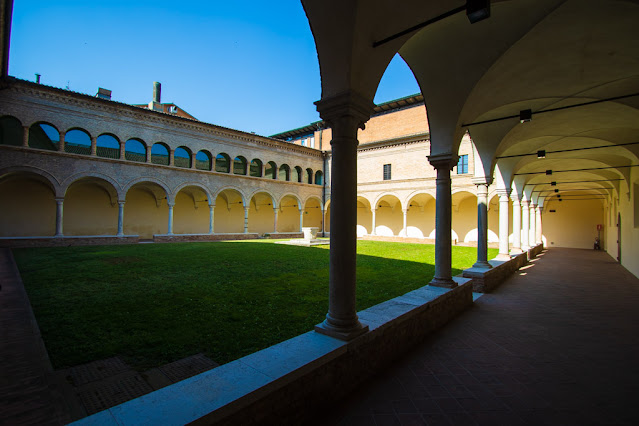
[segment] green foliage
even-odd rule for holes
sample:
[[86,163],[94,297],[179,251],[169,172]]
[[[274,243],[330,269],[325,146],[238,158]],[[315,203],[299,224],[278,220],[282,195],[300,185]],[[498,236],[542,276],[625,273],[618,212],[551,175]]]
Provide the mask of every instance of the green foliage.
[[[225,363],[310,330],[324,319],[328,305],[328,249],[324,246],[308,248],[275,244],[262,240],[258,242],[228,242],[24,249],[13,250],[52,362],[57,369],[120,354],[140,370],[160,365],[200,352],[220,363]],[[434,247],[430,245],[360,241],[358,245],[357,309],[361,310],[427,284],[434,274]],[[453,247],[453,266],[455,275],[475,261],[476,249],[466,247]]]

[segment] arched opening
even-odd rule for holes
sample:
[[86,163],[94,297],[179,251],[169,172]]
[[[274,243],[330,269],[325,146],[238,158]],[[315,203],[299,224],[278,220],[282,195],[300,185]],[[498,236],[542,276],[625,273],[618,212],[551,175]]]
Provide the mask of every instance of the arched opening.
[[226,189],[219,193],[216,199],[214,215],[215,229],[215,233],[244,233],[244,210],[243,199],[240,193],[233,189]]
[[362,197],[357,197],[357,236],[360,237],[371,233],[372,227],[372,215],[371,206],[369,202],[366,198]]
[[294,182],[302,182],[302,168],[298,166],[295,166],[292,171],[292,175],[291,180]]
[[209,230],[210,213],[208,196],[201,187],[191,185],[183,188],[178,192],[175,198],[173,229],[174,234],[207,234]]
[[316,227],[321,230],[322,220],[322,214],[321,203],[319,199],[312,197],[307,200],[304,206],[303,217],[303,227]]
[[2,210],[0,217],[0,236],[5,237],[34,236],[53,236],[55,232],[56,210],[55,193],[51,183],[41,176],[33,173],[25,172],[8,173],[0,178],[0,203]]
[[375,235],[382,236],[395,236],[400,235],[403,227],[403,214],[400,200],[396,196],[388,194],[384,196],[376,202],[376,208]]
[[315,184],[318,185],[322,185],[323,183],[323,174],[321,171],[317,171],[315,174]]
[[64,204],[63,227],[65,235],[82,235],[86,236],[95,235],[117,235],[118,214],[117,193],[112,184],[102,179],[93,177],[85,177],[73,182],[68,188],[65,195]]
[[473,237],[469,232],[474,229],[475,231],[475,242],[477,239],[476,235],[477,221],[477,197],[472,193],[464,191],[460,191],[452,194],[452,223],[451,227],[457,236],[457,241],[453,237],[453,245],[457,242],[470,242],[464,240],[466,236]]
[[151,163],[155,164],[168,166],[170,161],[169,156],[169,149],[167,145],[161,142],[158,142],[152,145],[151,152]]
[[304,182],[309,184],[313,184],[313,180],[314,174],[313,170],[311,168],[307,168],[306,171],[306,175],[304,181]]
[[191,157],[192,153],[187,147],[181,146],[176,148],[174,152],[174,164],[176,167],[187,168],[191,168],[192,164],[191,161]]
[[233,174],[244,175],[248,174],[247,173],[247,159],[241,156],[239,156],[234,159],[233,164]]
[[260,192],[252,196],[250,201],[250,205],[248,227],[249,232],[262,234],[274,232],[274,218],[273,199],[268,193]]
[[277,179],[277,166],[275,162],[271,161],[269,161],[266,166],[265,169],[265,177],[268,178],[273,179]]
[[300,219],[299,200],[295,197],[291,195],[287,195],[280,199],[278,221],[278,232],[299,232]]
[[118,139],[114,136],[110,134],[103,134],[97,137],[96,144],[96,155],[99,157],[116,159],[120,159],[120,143]]
[[251,161],[250,168],[250,176],[255,177],[262,177],[263,165],[263,163],[258,159],[254,159]]
[[215,170],[216,172],[225,173],[230,173],[230,157],[225,153],[221,153],[216,156],[215,163]]
[[282,164],[279,169],[279,180],[286,181],[290,181],[290,167],[286,164]]
[[435,199],[432,195],[424,193],[414,195],[409,201],[407,209],[407,223],[406,236],[410,238],[426,238],[435,230]]
[[66,132],[65,137],[65,144],[64,148],[65,152],[70,153],[85,155],[91,155],[91,140],[90,136],[86,131],[79,129],[73,129]]
[[168,231],[168,208],[166,191],[159,185],[153,182],[142,182],[134,184],[127,192],[124,210],[124,234],[129,235],[138,235],[143,239],[148,239],[152,238],[154,234],[166,234]]
[[34,123],[29,130],[29,147],[39,149],[56,151],[58,149],[60,137],[57,129],[52,125],[45,123]]
[[200,170],[210,171],[212,168],[212,158],[211,153],[205,150],[200,150],[196,155],[196,168]]
[[125,146],[125,159],[129,161],[142,162],[146,162],[146,145],[141,140],[132,138],[126,141]]
[[327,200],[325,209],[324,218],[324,232],[329,234],[330,230],[330,200]]
[[23,127],[19,120],[14,117],[10,116],[4,116],[0,118],[0,145],[22,146],[23,142],[23,133],[24,135]]

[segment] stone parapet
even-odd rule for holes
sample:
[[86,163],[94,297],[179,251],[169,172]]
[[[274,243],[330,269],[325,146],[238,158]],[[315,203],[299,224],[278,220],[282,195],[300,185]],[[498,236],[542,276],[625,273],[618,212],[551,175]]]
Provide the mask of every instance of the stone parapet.
[[218,234],[157,234],[153,236],[153,241],[157,243],[178,242],[203,242],[210,241],[233,240],[239,240],[258,239],[260,234],[254,233],[220,233]]
[[0,247],[12,248],[33,247],[55,247],[76,246],[99,245],[130,244],[135,244],[139,242],[139,236],[135,235],[129,235],[127,236],[77,236],[45,237],[0,237]]

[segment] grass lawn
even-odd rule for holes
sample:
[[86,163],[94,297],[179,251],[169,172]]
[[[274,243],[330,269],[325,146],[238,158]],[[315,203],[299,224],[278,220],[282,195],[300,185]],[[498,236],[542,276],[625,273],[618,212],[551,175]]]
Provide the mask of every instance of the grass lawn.
[[[328,306],[328,249],[324,246],[309,248],[274,244],[270,241],[255,241],[126,245],[118,246],[14,249],[14,254],[52,362],[56,369],[118,355],[140,370],[146,369],[202,352],[220,364],[225,363],[310,330],[324,319]],[[361,310],[427,284],[434,274],[434,245],[359,241],[357,268],[357,309]],[[476,261],[476,249],[471,247],[453,247],[453,273],[456,274]],[[496,256],[497,250],[491,249],[488,257]]]

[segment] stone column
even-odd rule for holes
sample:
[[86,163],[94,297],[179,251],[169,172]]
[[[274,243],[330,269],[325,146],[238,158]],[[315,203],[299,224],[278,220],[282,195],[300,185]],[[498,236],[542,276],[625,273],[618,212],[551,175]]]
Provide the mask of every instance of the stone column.
[[408,209],[402,209],[403,215],[403,226],[400,236],[407,237],[407,217]]
[[513,203],[513,245],[511,253],[514,254],[518,254],[522,253],[521,244],[521,207],[520,200],[515,193],[512,199]]
[[452,213],[451,181],[450,172],[457,162],[457,155],[449,154],[442,154],[427,157],[429,161],[437,171],[436,186],[436,231],[435,254],[435,274],[433,279],[428,285],[441,287],[452,288],[457,286],[456,282],[452,279],[452,252],[451,235]]
[[120,143],[120,159],[125,159],[125,149],[126,143],[127,142],[123,141],[121,142]]
[[196,169],[196,152],[193,152],[191,155],[191,169]]
[[145,149],[145,162],[147,163],[151,163],[151,158],[152,146],[146,146]]
[[302,227],[303,229],[303,221],[304,209],[303,209],[300,204],[299,213],[300,217],[299,222],[299,232],[303,232]]
[[97,137],[93,136],[91,138],[91,146],[90,155],[92,156],[96,156],[97,154]]
[[522,200],[521,205],[522,203],[522,237],[521,246],[522,250],[527,250],[530,248],[529,241],[529,223],[530,219],[529,206],[529,200]]
[[123,230],[123,225],[124,209],[125,201],[118,201],[118,217],[117,232],[117,236],[122,236],[124,235]]
[[498,257],[503,260],[510,259],[509,250],[509,239],[508,241],[509,233],[509,196],[510,190],[504,189],[498,189],[497,192],[499,196],[499,253]]
[[23,126],[23,139],[22,146],[27,147],[29,146],[29,127],[27,126]]
[[328,122],[332,130],[331,201],[330,220],[329,283],[329,307],[325,321],[314,328],[317,332],[344,340],[350,340],[368,331],[368,326],[360,323],[356,311],[356,256],[357,196],[357,132],[369,118],[374,106],[371,100],[366,99],[355,93],[349,92],[332,98],[319,101],[317,105],[321,118]]
[[245,206],[244,209],[244,233],[247,234],[248,232],[248,219],[250,206]]
[[55,236],[58,237],[63,237],[63,208],[64,198],[55,198],[56,205],[56,209]]
[[65,150],[65,136],[66,132],[61,131],[60,133],[59,131],[59,140],[58,151],[60,152],[64,152]]
[[536,245],[536,211],[537,205],[535,204],[530,204],[530,227],[529,238],[530,246],[533,247]]
[[168,230],[167,234],[169,235],[173,235],[173,211],[174,203],[168,203]]
[[174,151],[173,149],[169,149],[169,166],[174,166]]
[[488,231],[487,217],[488,191],[488,183],[482,178],[483,182],[479,183],[476,183],[477,189],[477,238],[477,260],[473,266],[473,268],[477,268],[488,269],[492,267],[488,261],[487,257]]
[[376,235],[376,208],[373,208],[372,211],[372,226],[371,235]]
[[278,225],[278,218],[279,210],[278,206],[273,208],[274,212],[274,228],[273,232],[275,233],[279,232],[277,231]]
[[325,208],[323,205],[321,208],[322,217],[321,228],[321,232],[322,236],[324,236],[325,230]]
[[214,213],[215,205],[209,205],[209,211],[210,209],[209,216],[209,234],[214,234]]
[[539,244],[543,244],[543,240],[542,219],[542,207],[538,205],[536,209],[536,219],[537,243]]

